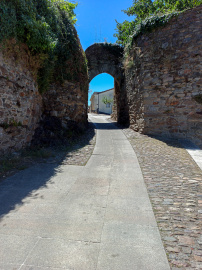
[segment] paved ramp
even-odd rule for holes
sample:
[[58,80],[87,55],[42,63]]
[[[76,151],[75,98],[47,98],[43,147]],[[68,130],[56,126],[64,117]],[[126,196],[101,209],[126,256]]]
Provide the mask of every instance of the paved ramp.
[[34,269],[38,270],[49,269],[88,270],[166,270],[170,269],[162,243],[137,158],[130,144],[122,132],[107,121],[105,116],[89,116],[95,124],[97,129],[96,145],[93,154],[85,167],[71,166],[42,165],[30,168],[4,181],[0,186],[0,213],[2,217],[0,224],[0,269]]

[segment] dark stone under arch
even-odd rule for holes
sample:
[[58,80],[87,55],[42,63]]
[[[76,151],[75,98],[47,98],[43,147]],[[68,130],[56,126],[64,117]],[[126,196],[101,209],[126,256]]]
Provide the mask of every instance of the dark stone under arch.
[[123,48],[118,45],[107,43],[96,43],[88,47],[85,52],[88,62],[89,83],[94,77],[100,74],[105,73],[111,75],[114,79],[114,87],[115,91],[114,98],[113,118],[119,122],[117,123],[125,124],[123,125],[128,125],[129,119],[128,111],[127,98],[124,89],[124,75],[122,63],[123,52]]

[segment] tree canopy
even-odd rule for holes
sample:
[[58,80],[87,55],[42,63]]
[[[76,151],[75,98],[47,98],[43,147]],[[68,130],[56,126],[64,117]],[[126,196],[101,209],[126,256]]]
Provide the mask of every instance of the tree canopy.
[[130,22],[126,20],[122,23],[117,22],[116,32],[113,36],[117,37],[117,43],[125,47],[127,44],[134,35],[152,29],[156,26],[165,24],[171,16],[171,15],[202,4],[202,0],[153,0],[155,1],[149,0],[133,0],[133,5],[126,10],[122,11],[129,16],[134,16],[134,20]]

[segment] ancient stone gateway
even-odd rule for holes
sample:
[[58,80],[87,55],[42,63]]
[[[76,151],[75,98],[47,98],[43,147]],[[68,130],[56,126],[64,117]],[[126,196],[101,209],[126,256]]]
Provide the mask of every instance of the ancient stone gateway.
[[114,95],[113,118],[117,120],[120,123],[124,124],[128,124],[128,109],[127,100],[125,96],[124,85],[124,74],[122,65],[122,61],[121,61],[123,53],[123,48],[117,45],[106,43],[96,43],[87,48],[85,53],[88,61],[89,83],[93,78],[102,73],[106,73],[110,75],[114,78],[114,85],[115,91]]
[[114,77],[115,83],[115,98],[117,110],[117,114],[113,113],[114,118],[120,123],[130,125],[128,126],[138,132],[154,136],[155,135],[180,139],[187,139],[192,141],[202,147],[202,98],[201,85],[202,81],[201,64],[201,36],[202,22],[201,18],[202,10],[202,4],[194,9],[188,10],[171,19],[164,27],[156,28],[151,32],[140,35],[133,40],[133,44],[124,59],[124,68],[122,65],[123,61],[122,57],[123,51],[119,46],[105,43],[95,44],[89,47],[86,51],[88,61],[89,75],[90,81],[99,74],[105,72]]

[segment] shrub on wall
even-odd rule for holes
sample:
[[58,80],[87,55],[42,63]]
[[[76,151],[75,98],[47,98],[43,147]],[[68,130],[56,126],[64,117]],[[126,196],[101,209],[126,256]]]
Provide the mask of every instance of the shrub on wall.
[[181,12],[188,9],[195,7],[202,4],[202,0],[154,0],[155,1],[149,0],[133,0],[133,5],[123,12],[130,16],[134,16],[134,20],[130,21],[125,21],[122,23],[117,23],[116,33],[114,35],[117,39],[117,43],[125,47],[129,48],[134,38],[143,33],[148,32],[157,27],[165,25],[172,17],[177,15]]
[[1,29],[0,36],[0,41],[1,45],[5,45],[8,40],[14,38],[17,42],[26,44],[31,52],[32,56],[39,56],[40,66],[38,73],[38,77],[39,91],[42,93],[47,89],[50,82],[57,81],[61,83],[65,80],[71,80],[72,82],[82,80],[82,73],[85,78],[87,71],[87,66],[83,52],[78,39],[76,31],[73,25],[76,21],[74,10],[77,4],[63,0],[1,0],[0,5],[0,25]]

